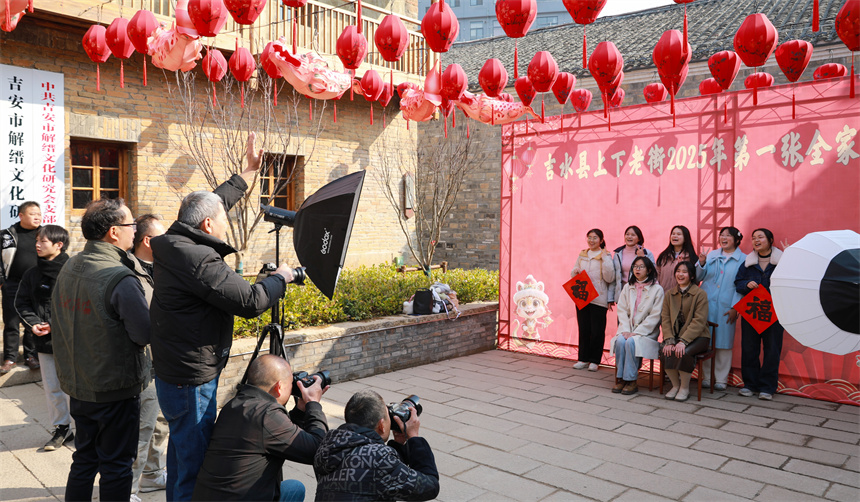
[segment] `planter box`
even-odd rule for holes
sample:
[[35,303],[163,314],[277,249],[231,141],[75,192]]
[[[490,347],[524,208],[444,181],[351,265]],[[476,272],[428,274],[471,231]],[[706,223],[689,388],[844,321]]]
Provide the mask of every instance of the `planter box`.
[[[369,320],[289,331],[284,336],[290,362],[294,371],[307,371],[330,370],[333,382],[340,382],[425,364],[493,349],[496,347],[498,303],[474,303],[461,306],[461,317],[451,321],[443,314],[418,316],[400,315]],[[220,376],[217,400],[222,405],[233,396],[252,356],[257,340],[249,338],[233,341],[230,359]],[[268,353],[268,340],[260,353]]]

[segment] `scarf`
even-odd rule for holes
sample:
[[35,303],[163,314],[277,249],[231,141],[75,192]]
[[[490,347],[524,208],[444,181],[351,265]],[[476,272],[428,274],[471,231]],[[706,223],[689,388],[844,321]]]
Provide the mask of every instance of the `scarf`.
[[645,287],[645,283],[637,281],[635,285],[637,296],[634,305],[634,316],[638,309],[639,304]]

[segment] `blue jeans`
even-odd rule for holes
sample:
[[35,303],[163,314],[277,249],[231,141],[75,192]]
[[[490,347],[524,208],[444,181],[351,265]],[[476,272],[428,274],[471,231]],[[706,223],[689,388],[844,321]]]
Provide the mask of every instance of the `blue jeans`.
[[626,381],[636,381],[638,378],[638,372],[642,362],[642,357],[635,357],[635,345],[634,336],[627,339],[620,337],[616,340],[614,349],[617,372],[616,376]]
[[197,475],[204,459],[216,417],[216,399],[218,380],[217,375],[213,380],[201,385],[176,385],[165,382],[156,377],[155,381],[159,404],[163,414],[169,425],[170,432],[168,444],[166,500],[171,501],[182,501],[191,500]]
[[299,480],[285,480],[281,482],[279,502],[303,502],[305,495],[305,487]]

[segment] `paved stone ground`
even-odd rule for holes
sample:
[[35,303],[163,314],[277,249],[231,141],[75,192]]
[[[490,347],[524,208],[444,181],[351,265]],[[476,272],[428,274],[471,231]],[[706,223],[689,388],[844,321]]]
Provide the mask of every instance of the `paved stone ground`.
[[[777,395],[772,403],[741,397],[734,392],[704,393],[702,401],[672,402],[645,388],[636,396],[621,396],[608,392],[615,375],[610,367],[594,373],[572,370],[570,362],[499,351],[493,351],[334,385],[326,395],[324,407],[332,428],[342,423],[343,406],[354,391],[371,386],[389,402],[416,393],[424,405],[421,429],[433,448],[442,477],[439,501],[683,500],[730,501],[860,500],[860,407]],[[38,383],[0,389],[0,501],[62,499],[72,448],[47,453],[37,449],[49,438],[45,397]],[[284,475],[305,482],[311,500],[315,487],[311,467],[287,463]],[[145,501],[164,501],[164,491],[141,495]]]

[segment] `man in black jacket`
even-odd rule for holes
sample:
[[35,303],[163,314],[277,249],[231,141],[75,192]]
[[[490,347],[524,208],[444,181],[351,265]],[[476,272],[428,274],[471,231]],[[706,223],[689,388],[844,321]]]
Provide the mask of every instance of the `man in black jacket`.
[[[193,495],[193,500],[304,500],[304,486],[296,480],[282,481],[282,468],[285,460],[311,465],[314,455],[328,428],[319,400],[328,387],[322,389],[319,376],[311,387],[298,386],[303,397],[296,400],[296,406],[288,415],[284,406],[290,399],[293,382],[291,367],[285,359],[272,355],[263,355],[253,361],[248,370],[248,385],[241,386],[236,396],[223,407],[217,419],[203,464],[199,472]],[[281,493],[285,487],[288,493]]]
[[255,136],[252,132],[248,138],[246,156],[248,168],[239,175],[235,175],[212,192],[193,192],[182,201],[177,218],[165,234],[151,240],[154,257],[154,293],[150,308],[152,333],[151,344],[159,405],[170,427],[167,464],[167,500],[190,500],[193,491],[195,479],[204,456],[215,420],[218,378],[227,361],[232,343],[233,316],[256,317],[275,304],[284,294],[286,286],[293,278],[293,270],[282,264],[273,275],[252,285],[228,266],[222,259],[236,250],[225,242],[229,225],[227,211],[241,198],[260,167],[262,151],[255,150]]
[[388,500],[421,501],[434,499],[439,493],[439,478],[434,456],[426,440],[418,435],[420,423],[416,410],[410,406],[410,419],[404,424],[397,416],[393,417],[402,432],[394,432],[394,439],[385,444],[391,430],[391,420],[385,403],[380,395],[371,390],[362,390],[351,397],[344,410],[345,424],[327,434],[315,456],[314,468],[318,483],[315,501],[340,501],[363,502]]

